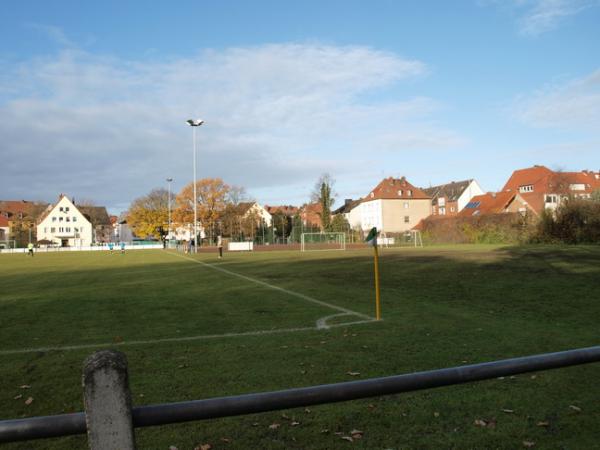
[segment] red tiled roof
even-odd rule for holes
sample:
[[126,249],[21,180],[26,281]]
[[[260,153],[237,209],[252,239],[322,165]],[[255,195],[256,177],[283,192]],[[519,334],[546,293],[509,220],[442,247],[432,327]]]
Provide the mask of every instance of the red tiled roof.
[[458,215],[464,217],[480,214],[495,214],[504,212],[506,209],[514,199],[517,194],[516,192],[506,191],[507,192],[492,193],[488,193],[476,196],[471,199],[467,206],[460,211]]
[[[536,213],[540,213],[545,206],[545,196],[548,194],[590,194],[595,190],[600,188],[600,174],[588,171],[576,172],[555,172],[543,166],[535,166],[530,168],[522,169],[514,171],[502,190],[504,191],[518,193]],[[569,186],[574,184],[580,184],[584,186],[584,190],[571,190]],[[530,192],[519,192],[521,186],[531,186],[533,190]]]
[[20,212],[24,214],[28,213],[30,209],[34,204],[33,202],[24,200],[18,201],[0,201],[0,211],[4,211],[9,212],[14,214]]
[[533,167],[514,171],[510,178],[502,189],[502,191],[514,191],[518,192],[520,186],[529,185],[535,185],[541,183],[547,182],[547,177],[553,174],[554,172],[544,166],[537,165]]
[[1,215],[0,216],[0,227],[8,227],[9,225],[8,220],[5,216]]
[[378,199],[430,199],[431,197],[424,192],[407,181],[405,177],[397,179],[390,177],[381,181],[362,201],[368,201]]

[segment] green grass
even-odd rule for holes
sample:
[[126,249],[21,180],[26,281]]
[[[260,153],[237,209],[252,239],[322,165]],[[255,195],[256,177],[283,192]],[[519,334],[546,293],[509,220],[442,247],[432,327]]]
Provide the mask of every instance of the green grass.
[[[0,420],[81,411],[81,364],[96,349],[115,347],[128,355],[131,387],[135,406],[291,388],[397,374],[595,345],[600,342],[600,247],[554,247],[445,246],[420,249],[384,249],[381,257],[382,321],[344,326],[346,322],[362,320],[359,316],[336,316],[327,323],[337,325],[327,330],[282,331],[315,327],[317,319],[341,313],[326,304],[373,316],[372,255],[368,250],[308,253],[288,252],[229,254],[220,262],[214,255],[200,254],[195,262],[178,254],[160,251],[131,251],[125,254],[104,252],[21,255],[0,255]],[[522,448],[524,440],[536,442],[535,448],[566,449],[598,448],[600,437],[600,363],[400,395],[293,410],[136,430],[139,448],[168,449],[171,444],[183,450],[208,442],[216,449],[335,449],[340,448],[393,449],[507,449]],[[7,444],[6,449],[85,449],[85,436]],[[325,302],[320,304],[205,266],[210,265]],[[355,428],[364,432],[363,438],[352,443],[340,439]],[[495,426],[475,427],[476,418],[493,422]],[[190,336],[199,339],[160,341]],[[249,333],[243,336],[219,336],[230,333]]]

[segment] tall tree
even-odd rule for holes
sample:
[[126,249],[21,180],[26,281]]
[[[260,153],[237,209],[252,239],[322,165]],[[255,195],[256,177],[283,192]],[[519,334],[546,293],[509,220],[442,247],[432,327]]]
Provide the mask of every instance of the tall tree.
[[314,187],[311,196],[312,203],[319,203],[321,211],[319,213],[321,224],[321,229],[325,231],[329,230],[331,225],[331,208],[333,205],[335,198],[335,193],[333,192],[333,188],[335,181],[329,174],[325,173],[318,180]]
[[[197,197],[195,200],[197,207],[198,219],[203,226],[207,227],[219,221],[224,213],[227,202],[230,186],[224,183],[222,179],[218,178],[205,178],[197,181],[196,185]],[[188,183],[176,197],[176,208],[173,213],[174,221],[181,223],[193,223],[194,211],[193,183]]]
[[148,195],[135,199],[132,203],[127,214],[127,222],[136,235],[143,237],[150,237],[159,238],[167,232],[168,216],[168,201],[169,191],[163,188],[158,188],[152,190]]

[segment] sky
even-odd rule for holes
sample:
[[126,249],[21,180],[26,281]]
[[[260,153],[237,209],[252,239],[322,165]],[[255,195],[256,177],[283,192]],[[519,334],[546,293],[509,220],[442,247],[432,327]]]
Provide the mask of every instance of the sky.
[[0,14],[0,199],[56,202],[59,193],[107,207],[114,215],[126,210],[132,201],[156,188],[165,188],[170,177],[174,193],[193,180],[193,135],[185,120],[200,117],[206,123],[197,129],[197,178],[220,177],[228,184],[245,187],[249,197],[264,205],[307,203],[317,179],[326,172],[335,180],[336,205],[365,195],[385,177],[403,177],[420,188],[474,177],[485,191],[499,191],[513,170],[539,164],[562,170],[600,169],[600,0],[508,0],[406,1],[386,0],[220,1],[35,1],[5,3]]

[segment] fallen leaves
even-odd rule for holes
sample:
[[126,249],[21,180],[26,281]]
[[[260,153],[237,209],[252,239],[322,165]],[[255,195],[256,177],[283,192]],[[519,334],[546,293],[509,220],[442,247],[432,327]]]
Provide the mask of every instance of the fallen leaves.
[[569,408],[573,410],[573,411],[580,412],[583,410],[579,407],[574,405],[569,405]]
[[549,422],[547,421],[538,421],[536,425],[540,427],[547,427],[549,426]]
[[350,371],[346,373],[346,374],[350,376],[355,377],[360,375],[360,372],[356,372]]
[[271,423],[273,424],[269,425],[269,429],[275,430],[281,427],[281,424],[277,423]]
[[30,405],[34,400],[34,398],[32,397],[28,397],[26,401],[25,400],[25,405]]
[[534,441],[524,440],[522,443],[525,448],[531,448],[535,446],[535,442]]
[[198,446],[194,447],[194,450],[210,450],[212,449],[212,445],[208,443],[204,444],[202,444]]
[[496,420],[494,419],[486,420],[488,419],[475,419],[474,424],[476,426],[484,428],[489,428],[494,429],[496,426]]
[[505,413],[510,414],[514,413],[514,410],[510,409],[501,409],[501,411]]

